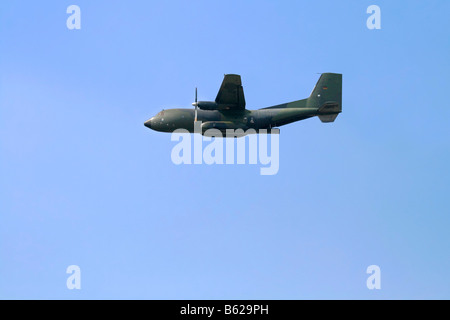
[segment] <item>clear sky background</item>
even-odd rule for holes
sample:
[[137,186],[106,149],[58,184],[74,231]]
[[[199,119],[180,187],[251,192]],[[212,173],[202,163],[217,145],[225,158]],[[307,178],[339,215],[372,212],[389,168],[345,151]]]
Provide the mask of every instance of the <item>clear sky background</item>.
[[[450,1],[145,1],[76,1],[1,1],[0,14],[0,298],[9,299],[389,299],[450,298],[450,224],[449,185],[450,141],[449,114]],[[260,176],[260,165],[173,165],[170,156],[174,145],[169,134],[153,132],[142,123],[165,107],[190,107],[197,85],[200,100],[214,100],[225,73],[241,74],[248,109],[255,109],[308,97],[321,72],[343,73],[343,112],[331,125],[314,118],[281,127],[279,173],[274,176]],[[81,267],[81,290],[66,289],[66,268],[73,264]],[[366,289],[366,268],[373,264],[381,267],[381,290]],[[81,30],[66,29],[67,9],[72,3],[81,6]],[[368,30],[366,8],[373,3],[381,7],[381,30]]]

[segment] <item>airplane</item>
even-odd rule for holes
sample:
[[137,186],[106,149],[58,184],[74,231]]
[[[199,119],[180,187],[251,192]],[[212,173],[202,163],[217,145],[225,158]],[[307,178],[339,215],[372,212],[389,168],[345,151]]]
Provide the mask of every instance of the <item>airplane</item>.
[[153,130],[163,132],[172,132],[178,129],[184,129],[191,133],[200,133],[204,136],[208,129],[218,129],[223,135],[227,135],[227,129],[237,130],[242,128],[244,135],[248,133],[280,133],[277,127],[316,116],[324,123],[334,122],[338,114],[342,112],[342,74],[334,73],[322,73],[309,97],[304,99],[255,110],[249,110],[245,108],[246,104],[240,75],[234,74],[225,74],[215,101],[197,101],[197,87],[195,91],[194,109],[171,109],[163,110],[145,122],[145,126]]

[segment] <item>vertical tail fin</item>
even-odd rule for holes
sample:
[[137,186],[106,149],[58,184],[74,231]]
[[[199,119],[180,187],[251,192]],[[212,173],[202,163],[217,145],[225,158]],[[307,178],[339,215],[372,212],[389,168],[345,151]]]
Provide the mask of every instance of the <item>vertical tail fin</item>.
[[341,111],[342,113],[342,74],[330,73],[323,73],[319,79],[310,96],[307,102],[307,106],[310,107],[318,108],[318,113],[319,119],[323,122],[333,122]]

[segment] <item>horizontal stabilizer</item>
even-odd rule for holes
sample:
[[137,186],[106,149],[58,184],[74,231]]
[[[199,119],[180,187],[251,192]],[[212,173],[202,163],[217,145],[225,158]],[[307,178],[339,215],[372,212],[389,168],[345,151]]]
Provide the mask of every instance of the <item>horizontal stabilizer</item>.
[[327,101],[329,102],[325,102],[318,110],[319,113],[321,114],[340,113],[342,110],[341,106],[336,102],[332,101]]
[[334,121],[338,115],[339,114],[330,114],[326,115],[320,115],[318,116],[321,121],[325,123],[331,122],[335,122]]

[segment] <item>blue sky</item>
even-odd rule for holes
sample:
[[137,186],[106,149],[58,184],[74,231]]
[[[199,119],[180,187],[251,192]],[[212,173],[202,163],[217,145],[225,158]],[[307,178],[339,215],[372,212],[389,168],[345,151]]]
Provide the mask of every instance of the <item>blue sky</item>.
[[[377,1],[192,1],[93,1],[1,2],[0,14],[0,299],[450,299],[449,169],[450,155],[448,96],[450,39],[449,1],[395,1]],[[175,142],[170,141],[170,135],[151,131],[142,123],[163,108],[190,107],[197,86],[200,100],[213,100],[225,73],[241,74],[248,109],[255,109],[308,97],[321,72],[343,73],[343,112],[333,124],[323,124],[316,117],[280,128],[280,171],[274,176],[260,176],[258,165],[173,165],[170,155]],[[66,267],[75,264],[81,267],[81,290],[66,289]],[[373,263],[381,268],[381,290],[366,289],[366,268]],[[81,30],[66,29],[67,7],[73,3],[81,7]],[[368,30],[366,8],[373,3],[381,7],[381,30]]]

